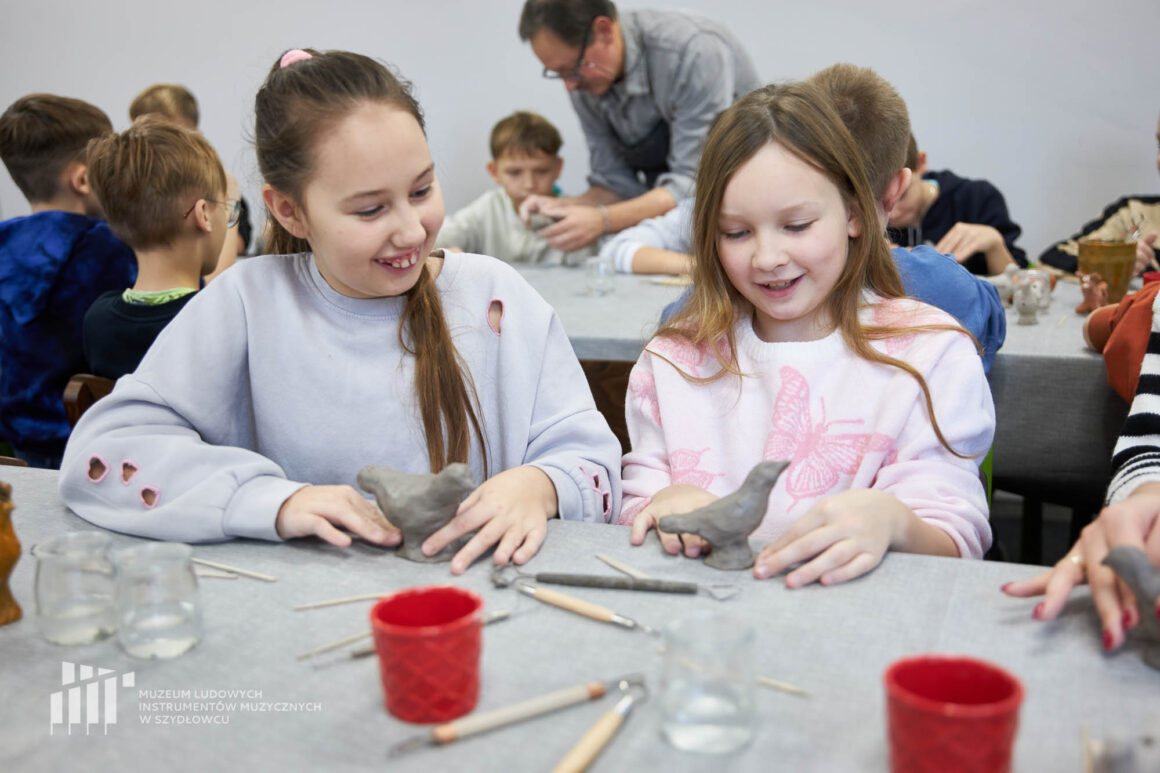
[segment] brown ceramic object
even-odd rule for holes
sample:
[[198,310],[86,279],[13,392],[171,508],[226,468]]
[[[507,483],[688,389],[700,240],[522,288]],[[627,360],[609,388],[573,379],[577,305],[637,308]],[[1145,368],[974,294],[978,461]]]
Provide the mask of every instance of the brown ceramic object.
[[8,579],[21,554],[21,547],[11,523],[11,513],[13,509],[11,498],[11,486],[0,481],[0,626],[22,619],[22,610],[9,589]]
[[470,536],[462,537],[432,556],[425,556],[420,549],[423,541],[453,518],[460,503],[474,487],[471,471],[466,464],[452,463],[438,473],[407,474],[382,465],[366,465],[357,475],[358,486],[374,495],[380,508],[389,521],[400,529],[404,539],[395,553],[412,561],[429,563],[449,561]]

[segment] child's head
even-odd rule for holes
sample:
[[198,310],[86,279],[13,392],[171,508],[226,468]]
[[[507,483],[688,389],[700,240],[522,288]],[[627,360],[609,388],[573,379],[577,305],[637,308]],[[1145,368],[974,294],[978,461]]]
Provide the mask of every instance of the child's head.
[[139,253],[171,246],[188,237],[194,237],[201,257],[202,274],[213,271],[223,243],[235,200],[228,199],[226,174],[217,153],[201,134],[159,117],[147,116],[136,122],[124,132],[95,140],[88,147],[88,162],[91,181],[110,227],[119,238]]
[[88,141],[112,132],[112,125],[105,113],[98,108],[81,100],[46,94],[33,94],[17,99],[0,117],[0,156],[16,184],[30,203],[34,205],[66,199],[75,202],[77,210],[95,216],[100,216],[100,208],[89,184],[84,156]]
[[548,120],[533,112],[519,111],[499,121],[492,130],[490,138],[492,161],[487,164],[488,173],[504,188],[517,208],[529,194],[550,195],[562,168],[563,160],[558,155],[562,142],[559,132]]
[[770,340],[810,340],[840,326],[844,332],[856,324],[863,291],[869,289],[889,298],[904,294],[885,239],[878,229],[864,227],[867,217],[876,221],[877,204],[856,146],[837,112],[815,84],[799,83],[762,87],[738,101],[718,118],[708,134],[699,168],[694,209],[694,296],[687,309],[701,331],[694,337],[707,342],[731,331],[735,313],[753,310],[755,330]]
[[927,198],[924,188],[923,176],[927,170],[927,160],[925,151],[919,151],[914,135],[910,134],[908,141],[905,163],[907,169],[911,170],[912,176],[907,188],[889,214],[889,225],[898,228],[904,228],[920,222],[927,206]]
[[270,252],[312,251],[317,270],[335,291],[358,299],[406,295],[398,330],[400,344],[415,357],[415,387],[433,472],[454,461],[467,461],[472,427],[477,438],[484,438],[473,402],[469,375],[464,373],[443,316],[441,301],[427,258],[443,220],[443,202],[425,137],[421,110],[407,85],[374,59],[349,52],[288,51],[273,66],[255,100],[255,145],[265,184],[263,197],[273,218]]
[[871,69],[842,63],[834,65],[814,74],[808,80],[828,96],[860,151],[872,192],[888,211],[908,185],[911,174],[901,172],[906,166],[907,141],[911,138],[908,112],[905,102],[892,86]]
[[199,122],[199,112],[197,100],[191,92],[183,86],[176,84],[156,84],[147,88],[135,97],[129,108],[130,119],[134,121],[145,115],[158,115],[192,129],[197,129]]
[[273,251],[312,251],[320,272],[337,291],[355,297],[377,297],[403,294],[416,284],[443,219],[443,206],[423,128],[421,112],[408,87],[379,62],[351,52],[310,52],[291,62],[288,54],[272,69],[256,97],[256,151],[265,183],[264,198],[276,222]]

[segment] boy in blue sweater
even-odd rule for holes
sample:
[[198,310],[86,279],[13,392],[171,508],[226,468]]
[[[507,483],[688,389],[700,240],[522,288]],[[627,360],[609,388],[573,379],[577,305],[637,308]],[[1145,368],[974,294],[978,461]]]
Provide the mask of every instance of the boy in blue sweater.
[[45,94],[32,94],[15,101],[0,117],[0,158],[31,206],[31,215],[0,221],[0,435],[12,444],[16,456],[37,467],[58,467],[69,432],[62,396],[69,377],[86,369],[81,344],[82,319],[94,299],[103,292],[130,283],[136,273],[133,252],[118,240],[100,219],[102,212],[89,182],[84,152],[88,141],[112,132],[111,122],[100,109],[80,100]]

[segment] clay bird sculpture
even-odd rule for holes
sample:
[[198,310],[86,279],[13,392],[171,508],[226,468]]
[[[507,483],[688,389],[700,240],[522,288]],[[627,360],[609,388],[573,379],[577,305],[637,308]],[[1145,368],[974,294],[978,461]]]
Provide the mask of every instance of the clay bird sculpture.
[[436,474],[428,473],[408,474],[380,465],[367,465],[358,472],[357,481],[360,488],[374,495],[379,507],[390,522],[400,529],[404,538],[395,553],[412,561],[429,563],[449,561],[455,553],[471,536],[465,535],[432,556],[422,554],[421,545],[425,539],[452,519],[461,501],[475,487],[470,468],[464,463],[452,463]]
[[1160,620],[1155,612],[1160,594],[1160,569],[1152,564],[1145,553],[1138,548],[1129,546],[1116,546],[1109,551],[1102,563],[1113,569],[1120,578],[1131,590],[1136,599],[1140,616],[1140,622],[1133,634],[1144,640],[1144,661],[1153,668],[1160,669]]
[[750,472],[741,486],[735,492],[707,505],[687,513],[664,516],[658,520],[658,528],[665,532],[694,534],[708,541],[712,548],[705,561],[705,565],[724,570],[746,569],[754,565],[755,557],[747,538],[760,524],[766,512],[769,494],[789,462],[766,461],[758,464]]

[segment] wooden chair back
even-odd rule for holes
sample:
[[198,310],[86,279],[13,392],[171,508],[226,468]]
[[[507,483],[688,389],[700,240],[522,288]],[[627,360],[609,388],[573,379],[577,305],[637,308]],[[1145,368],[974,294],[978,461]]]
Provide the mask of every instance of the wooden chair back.
[[64,393],[64,402],[67,416],[70,427],[75,427],[81,416],[98,400],[111,392],[115,382],[110,379],[89,374],[77,374],[70,378]]

